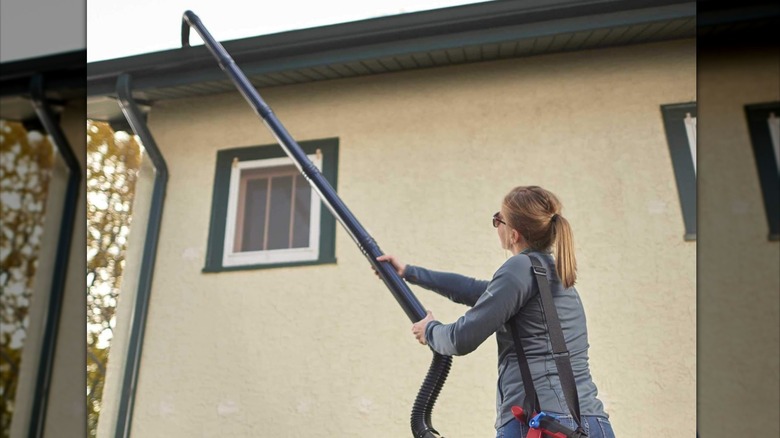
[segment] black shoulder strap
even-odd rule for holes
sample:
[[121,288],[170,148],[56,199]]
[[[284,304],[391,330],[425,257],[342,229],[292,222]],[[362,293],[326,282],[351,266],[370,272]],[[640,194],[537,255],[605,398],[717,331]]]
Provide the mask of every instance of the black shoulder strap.
[[510,329],[515,347],[516,355],[521,374],[525,395],[522,407],[525,417],[526,424],[530,421],[534,412],[538,413],[542,411],[535,388],[530,368],[521,343],[521,338],[517,326],[517,313],[509,321]]
[[541,301],[553,351],[553,355],[566,401],[570,411],[579,429],[582,430],[579,401],[573,372],[570,360],[570,354],[567,348],[563,333],[546,274],[546,270],[537,257],[529,254],[540,293]]

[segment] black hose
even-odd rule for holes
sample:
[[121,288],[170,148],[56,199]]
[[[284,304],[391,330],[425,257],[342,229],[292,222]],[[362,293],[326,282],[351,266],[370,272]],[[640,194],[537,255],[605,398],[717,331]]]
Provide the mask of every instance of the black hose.
[[413,405],[411,417],[411,426],[414,438],[441,438],[441,435],[432,427],[431,415],[434,405],[450,371],[452,360],[452,356],[444,356],[434,352],[432,361],[427,374],[420,389]]
[[[190,27],[193,27],[203,40],[207,48],[217,60],[220,67],[230,78],[238,90],[274,135],[282,148],[290,157],[325,205],[344,227],[382,279],[412,322],[420,321],[425,317],[426,313],[422,305],[389,262],[378,262],[376,258],[383,254],[374,240],[347,207],[330,184],[303,152],[300,147],[281,123],[225,49],[208,31],[197,16],[191,11],[185,11],[182,20],[181,34],[183,47],[189,47]],[[431,420],[432,409],[445,382],[452,363],[452,358],[434,353],[431,365],[413,406],[411,425],[414,438],[442,438],[433,427]]]

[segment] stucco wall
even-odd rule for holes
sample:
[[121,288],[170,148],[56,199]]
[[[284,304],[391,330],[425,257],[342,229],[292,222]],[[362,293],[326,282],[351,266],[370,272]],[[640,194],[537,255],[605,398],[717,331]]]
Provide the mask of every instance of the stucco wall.
[[[515,185],[539,184],[557,193],[574,228],[580,273],[578,285],[588,316],[592,373],[619,436],[694,436],[695,426],[695,242],[683,242],[683,223],[659,105],[695,101],[695,43],[691,40],[509,60],[266,89],[262,94],[297,140],[339,137],[340,152],[338,193],[386,251],[414,264],[488,279],[506,257],[489,222],[505,193]],[[413,341],[408,320],[342,228],[337,229],[335,265],[203,274],[216,152],[220,149],[274,142],[238,93],[155,103],[149,124],[168,163],[170,176],[137,393],[133,437],[358,436],[409,437],[409,410],[430,359],[430,352]],[[496,370],[495,341],[491,338],[473,354],[457,359],[434,414],[434,424],[449,437],[493,436]],[[452,322],[466,310],[430,292],[413,288],[423,303],[443,322]]]
[[[702,437],[713,438],[737,436],[780,436],[778,388],[780,384],[780,304],[778,267],[780,263],[779,243],[767,240],[769,232],[759,180],[744,110],[744,105],[780,101],[780,55],[776,49],[736,49],[702,50],[699,54],[699,75],[700,115],[699,137],[700,153],[699,206],[700,217],[699,294],[699,359],[703,365],[699,371],[699,426]],[[749,417],[759,419],[753,423],[732,420]]]

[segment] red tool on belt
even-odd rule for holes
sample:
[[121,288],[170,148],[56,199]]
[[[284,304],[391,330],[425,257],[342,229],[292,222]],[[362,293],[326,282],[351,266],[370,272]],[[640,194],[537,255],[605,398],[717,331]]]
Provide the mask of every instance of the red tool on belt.
[[516,419],[524,424],[529,424],[530,429],[525,438],[541,438],[545,437],[560,438],[564,438],[581,437],[581,434],[564,426],[555,419],[555,416],[542,412],[532,417],[530,421],[526,422],[524,411],[521,407],[513,406],[512,412]]

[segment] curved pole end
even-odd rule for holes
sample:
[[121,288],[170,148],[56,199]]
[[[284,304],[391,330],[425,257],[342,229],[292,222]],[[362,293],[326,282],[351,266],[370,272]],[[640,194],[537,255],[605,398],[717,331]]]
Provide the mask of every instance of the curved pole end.
[[181,44],[183,48],[190,47],[189,39],[190,27],[192,21],[198,17],[190,10],[186,10],[183,14],[182,18],[181,35]]

